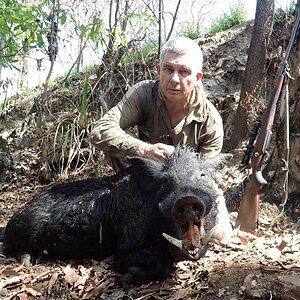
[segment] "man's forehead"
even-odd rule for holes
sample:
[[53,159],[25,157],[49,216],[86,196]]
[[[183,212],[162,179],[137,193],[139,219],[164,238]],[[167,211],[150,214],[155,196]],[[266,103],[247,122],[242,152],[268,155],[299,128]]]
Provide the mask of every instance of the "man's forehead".
[[190,55],[192,54],[188,52],[185,52],[181,54],[176,54],[169,52],[168,54],[167,52],[163,60],[163,65],[173,65],[187,67],[193,69],[195,66],[197,60],[194,55]]
[[185,64],[189,65],[190,63],[192,66],[194,61],[195,63],[195,56],[190,55],[189,53],[185,52],[181,54],[177,54],[170,52],[168,54],[167,52],[164,58],[163,63],[164,64],[169,63],[181,65],[185,65]]

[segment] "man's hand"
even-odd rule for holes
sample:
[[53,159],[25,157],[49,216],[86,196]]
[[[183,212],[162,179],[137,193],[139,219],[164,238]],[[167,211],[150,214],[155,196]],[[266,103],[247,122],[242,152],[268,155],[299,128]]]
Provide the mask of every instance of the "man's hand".
[[136,155],[142,157],[148,158],[156,160],[161,161],[170,156],[173,152],[175,148],[174,146],[161,143],[151,144],[146,143],[142,143],[138,148],[136,152]]

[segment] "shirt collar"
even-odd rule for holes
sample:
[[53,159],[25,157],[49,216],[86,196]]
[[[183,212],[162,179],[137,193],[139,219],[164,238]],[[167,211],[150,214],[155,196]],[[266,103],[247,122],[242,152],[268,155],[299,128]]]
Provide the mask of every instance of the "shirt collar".
[[[206,98],[203,86],[201,82],[199,82],[195,87],[190,97],[197,98],[198,102],[195,106],[191,107],[189,112],[185,119],[186,119],[186,124],[190,124],[193,120],[200,123],[204,121],[206,117],[206,111],[204,107],[204,103]],[[157,98],[157,104],[158,108],[160,108],[165,100],[165,98],[161,91],[159,83],[159,81],[156,81],[154,86],[153,95],[156,100]],[[193,102],[193,99],[189,99]]]
[[205,107],[205,101],[206,97],[204,91],[204,89],[202,83],[199,83],[195,88],[193,92],[194,94],[194,96],[197,100],[197,104],[195,106],[191,107],[189,112],[186,118],[186,124],[188,124],[194,121],[201,123],[202,122],[206,119],[206,115],[207,115],[204,105]]

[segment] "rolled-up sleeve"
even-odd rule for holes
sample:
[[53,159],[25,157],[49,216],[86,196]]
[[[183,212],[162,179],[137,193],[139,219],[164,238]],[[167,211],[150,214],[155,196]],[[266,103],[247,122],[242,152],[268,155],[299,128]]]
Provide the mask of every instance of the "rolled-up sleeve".
[[143,88],[142,84],[138,84],[129,89],[129,90],[118,104],[112,108],[101,118],[95,123],[95,126],[90,135],[93,145],[104,152],[116,153],[121,151],[126,155],[134,155],[138,147],[142,142],[134,134],[130,133],[126,130],[137,125],[142,115],[142,107],[145,100],[145,91]]

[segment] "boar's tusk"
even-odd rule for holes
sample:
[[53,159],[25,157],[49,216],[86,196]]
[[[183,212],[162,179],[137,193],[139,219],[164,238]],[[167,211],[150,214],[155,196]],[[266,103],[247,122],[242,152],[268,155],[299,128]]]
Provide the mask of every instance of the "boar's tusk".
[[99,234],[99,242],[101,245],[102,241],[102,224],[100,221]]
[[207,244],[212,237],[215,237],[216,234],[220,229],[217,225],[215,226],[211,229],[203,236],[202,241],[203,244]]
[[182,247],[182,240],[179,240],[165,233],[162,233],[163,237],[170,242],[170,243],[179,248],[182,249],[183,245]]

